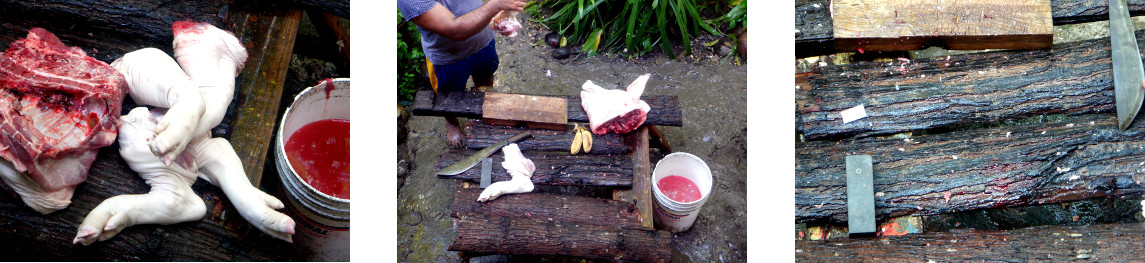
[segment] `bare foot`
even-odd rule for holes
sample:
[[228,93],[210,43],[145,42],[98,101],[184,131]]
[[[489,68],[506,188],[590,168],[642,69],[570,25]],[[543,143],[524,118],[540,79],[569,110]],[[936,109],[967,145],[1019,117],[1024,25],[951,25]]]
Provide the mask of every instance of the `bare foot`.
[[451,122],[448,117],[446,123],[447,134],[446,138],[452,148],[462,148],[464,145],[462,138],[463,138],[460,128],[455,117]]

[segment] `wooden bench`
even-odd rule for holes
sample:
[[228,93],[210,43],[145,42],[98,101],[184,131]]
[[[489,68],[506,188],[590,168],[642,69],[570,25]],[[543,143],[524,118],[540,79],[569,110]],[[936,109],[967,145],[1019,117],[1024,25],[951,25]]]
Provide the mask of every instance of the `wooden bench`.
[[[104,0],[60,0],[50,4],[36,2],[0,0],[0,8],[6,16],[0,23],[0,43],[6,44],[25,36],[31,27],[43,27],[56,34],[68,45],[79,47],[101,61],[110,62],[126,53],[145,47],[156,47],[171,53],[171,22],[188,19],[207,22],[233,32],[247,48],[249,57],[236,83],[236,95],[222,124],[213,130],[215,136],[229,139],[243,162],[245,170],[255,186],[259,186],[278,113],[280,99],[301,15],[300,10],[243,1],[214,1],[207,3],[172,3],[150,0],[108,1]],[[87,246],[72,245],[71,241],[85,215],[102,201],[116,195],[145,193],[150,188],[120,159],[117,143],[101,149],[90,170],[88,180],[78,186],[68,208],[43,216],[26,207],[17,196],[6,194],[0,195],[0,243],[20,245],[0,247],[8,260],[45,261],[280,261],[305,260],[309,255],[307,249],[266,236],[242,219],[220,189],[200,180],[192,187],[207,205],[207,214],[202,220],[172,225],[140,225],[127,228],[114,238]],[[266,185],[262,189],[284,201],[276,185]],[[124,113],[135,105],[126,104]]]
[[[571,124],[564,131],[489,125],[475,119],[465,124],[465,143],[468,148],[443,154],[435,168],[442,168],[474,152],[525,130],[533,131],[533,137],[517,143],[527,158],[533,160],[537,168],[531,179],[536,185],[579,186],[613,189],[611,199],[540,193],[506,195],[485,203],[475,201],[481,189],[472,189],[480,179],[480,166],[457,175],[440,177],[466,181],[455,196],[452,214],[459,236],[448,249],[463,252],[464,257],[487,254],[558,255],[614,261],[667,262],[670,255],[671,233],[654,230],[652,219],[650,140],[648,124],[680,125],[678,102],[674,96],[654,96],[656,103],[644,126],[628,134],[595,136],[592,152],[570,155],[569,148],[573,137]],[[476,92],[435,94],[419,91],[413,113],[426,115],[479,117],[482,93]],[[503,159],[503,153],[494,153],[492,175],[494,182],[508,180],[509,176],[499,164]],[[570,100],[568,104],[570,121],[587,121],[579,102]]]

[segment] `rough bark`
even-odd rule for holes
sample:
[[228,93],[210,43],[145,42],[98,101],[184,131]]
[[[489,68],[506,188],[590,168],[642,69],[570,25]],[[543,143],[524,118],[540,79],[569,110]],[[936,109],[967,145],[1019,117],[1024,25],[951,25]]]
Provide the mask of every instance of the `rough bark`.
[[350,0],[289,0],[288,2],[300,6],[305,9],[316,10],[335,15],[348,19],[350,18]]
[[[795,29],[796,57],[806,57],[836,53],[833,38],[834,34],[829,0],[798,0],[795,4]],[[1107,1],[1089,0],[1051,0],[1051,9],[1054,25],[1072,24],[1108,20]],[[1145,1],[1135,0],[1126,0],[1131,15],[1140,15],[1145,14]]]
[[460,188],[455,195],[452,207],[452,216],[457,217],[468,215],[478,215],[492,217],[516,217],[542,219],[560,222],[580,224],[604,224],[613,225],[626,229],[638,229],[651,230],[651,228],[643,228],[640,221],[638,211],[631,203],[606,199],[545,193],[528,193],[503,195],[491,201],[485,202],[476,201],[483,189],[475,188]]
[[[450,116],[470,118],[480,118],[482,114],[482,105],[484,101],[484,93],[475,91],[457,92],[447,92],[435,93],[431,90],[422,90],[417,93],[412,107],[415,115]],[[651,109],[644,124],[651,125],[682,126],[682,114],[678,97],[670,95],[646,95],[641,98],[650,105]],[[588,118],[581,105],[580,96],[544,95],[546,96],[566,98],[568,107],[567,117],[569,122],[575,122],[588,123]]]
[[842,222],[846,220],[845,174],[845,155],[870,153],[874,158],[875,203],[877,216],[882,219],[910,214],[926,215],[981,209],[1061,202],[1108,196],[1142,194],[1145,190],[1140,184],[1141,163],[1145,163],[1145,131],[1141,122],[1136,122],[1125,132],[1118,132],[1113,114],[1101,114],[1035,124],[971,130],[903,139],[895,138],[873,138],[835,142],[814,142],[797,144],[795,179],[796,222],[830,220]]
[[[1112,113],[1115,109],[1108,38],[1057,45],[1051,50],[981,53],[911,61],[875,62],[825,67],[814,73],[798,75],[796,79],[796,128],[806,140],[833,139],[891,134],[914,130],[924,130],[970,124],[996,122],[1046,114],[1077,115],[1095,113]],[[869,117],[843,124],[839,112],[863,104]],[[1138,41],[1145,41],[1145,31],[1137,31]]]
[[841,238],[822,241],[796,241],[796,261],[825,262],[1006,262],[1086,260],[1100,262],[1126,262],[1139,261],[1145,250],[1145,246],[1140,245],[1140,237],[1145,234],[1145,227],[1140,223],[1070,226],[1046,226],[1006,231],[957,230],[946,232],[912,234],[901,236],[860,239]]
[[[465,145],[471,149],[482,149],[526,130],[531,131],[533,136],[517,143],[522,151],[563,152],[569,152],[574,133],[571,126],[565,131],[534,129],[519,127],[513,127],[485,124],[479,120],[471,120],[465,124]],[[605,135],[593,135],[593,145],[591,151],[586,154],[599,155],[603,154],[612,155],[622,155],[631,151],[625,143],[622,135],[610,133]]]
[[[534,184],[559,185],[603,186],[612,187],[630,187],[632,183],[632,159],[626,155],[577,155],[528,152],[524,155],[535,163],[536,169],[531,179]],[[510,180],[511,176],[507,172],[500,164],[504,159],[504,153],[498,152],[490,156],[494,163],[491,174],[493,182]],[[476,152],[477,151],[455,151],[441,155],[435,169],[441,169]],[[480,183],[480,166],[476,166],[460,174],[447,176],[438,175],[440,178],[451,179],[460,179]]]
[[666,231],[649,231],[623,228],[610,224],[584,224],[563,222],[538,218],[464,216],[453,218],[459,237],[449,246],[448,250],[481,253],[539,255],[561,255],[622,262],[668,262],[671,252],[671,234]]

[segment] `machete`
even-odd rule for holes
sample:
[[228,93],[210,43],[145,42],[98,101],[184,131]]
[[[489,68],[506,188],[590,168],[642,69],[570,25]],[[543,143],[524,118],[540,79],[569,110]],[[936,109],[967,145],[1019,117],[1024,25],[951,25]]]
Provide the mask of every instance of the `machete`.
[[510,143],[519,141],[532,135],[530,131],[526,131],[489,146],[446,167],[440,170],[435,174],[440,175],[455,175],[466,171],[474,166],[482,160]]
[[1135,36],[1132,23],[1124,0],[1109,0],[1110,29],[1116,106],[1119,128],[1122,132],[1128,127],[1140,110],[1145,92],[1145,82],[1145,71],[1143,71],[1142,62]]

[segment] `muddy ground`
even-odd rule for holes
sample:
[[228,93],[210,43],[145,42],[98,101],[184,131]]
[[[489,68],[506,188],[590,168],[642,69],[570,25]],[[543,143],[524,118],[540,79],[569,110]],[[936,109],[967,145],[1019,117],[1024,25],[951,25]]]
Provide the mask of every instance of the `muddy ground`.
[[[521,18],[525,26],[516,38],[496,37],[500,63],[493,91],[511,93],[549,95],[578,95],[582,83],[588,79],[606,88],[623,88],[640,75],[652,72],[645,95],[678,95],[683,111],[683,127],[660,127],[674,150],[695,154],[706,161],[716,179],[712,193],[691,230],[673,235],[673,262],[742,262],[746,260],[746,66],[733,63],[719,64],[721,50],[694,44],[694,54],[680,61],[672,60],[661,54],[655,53],[636,59],[607,55],[556,60],[549,55],[551,48],[539,42],[548,30],[529,20],[529,14],[522,13]],[[459,185],[459,181],[436,178],[433,168],[439,155],[448,151],[443,117],[411,116],[407,119],[399,118],[398,177],[398,260],[404,262],[457,262],[461,260],[457,252],[445,250],[457,235],[449,215],[454,192]],[[476,259],[487,261],[512,261],[521,260],[568,261],[563,258],[545,258],[493,257]],[[699,37],[692,43],[709,42],[717,37]],[[653,164],[665,154],[653,150]]]

